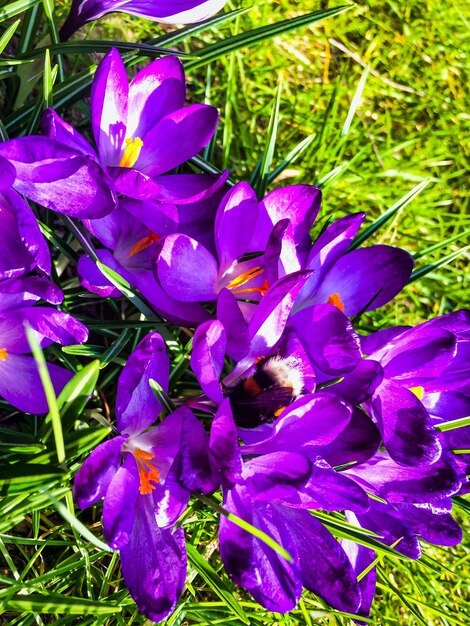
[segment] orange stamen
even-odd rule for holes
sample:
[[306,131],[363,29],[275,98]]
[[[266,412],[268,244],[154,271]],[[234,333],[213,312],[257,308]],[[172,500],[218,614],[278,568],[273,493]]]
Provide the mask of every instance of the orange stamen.
[[329,295],[327,302],[327,304],[330,304],[336,307],[341,311],[344,312],[345,308],[345,306],[339,294],[338,293],[334,293]]
[[2,361],[6,361],[7,357],[8,357],[8,353],[6,349],[7,348],[0,348],[0,360]]
[[237,293],[235,294],[258,292],[260,293],[260,295],[264,296],[269,288],[269,284],[267,280],[267,278],[262,285],[258,287],[255,287],[243,289],[237,289],[233,291]]
[[126,138],[125,141],[126,146],[123,153],[119,163],[119,167],[132,168],[138,159],[141,150],[143,146],[143,141],[138,137],[134,138]]
[[142,238],[131,248],[128,256],[131,257],[140,252],[148,248],[159,240],[160,236],[152,232],[147,236]]
[[160,475],[159,471],[151,463],[154,457],[153,453],[145,451],[139,448],[135,448],[134,457],[138,466],[140,483],[139,492],[142,495],[148,495],[154,490],[155,486],[150,483],[152,482],[158,484]]

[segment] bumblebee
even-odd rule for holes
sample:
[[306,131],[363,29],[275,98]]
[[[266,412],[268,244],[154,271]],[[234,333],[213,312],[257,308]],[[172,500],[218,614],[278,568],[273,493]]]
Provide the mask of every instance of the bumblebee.
[[243,428],[253,428],[265,423],[272,423],[285,407],[298,397],[303,392],[303,379],[302,374],[295,366],[291,359],[283,358],[279,356],[262,357],[257,361],[254,373],[246,378],[240,379],[235,385],[225,388],[225,395],[229,397],[234,419],[237,425]]

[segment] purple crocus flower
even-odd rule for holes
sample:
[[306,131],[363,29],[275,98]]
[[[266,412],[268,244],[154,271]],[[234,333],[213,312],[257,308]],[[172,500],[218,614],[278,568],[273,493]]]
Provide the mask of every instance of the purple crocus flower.
[[[277,541],[290,555],[290,561],[277,553],[260,539],[244,530],[223,516],[220,522],[219,542],[221,556],[227,571],[234,581],[247,589],[259,603],[269,610],[286,613],[297,605],[303,586],[313,591],[339,610],[355,612],[360,604],[360,594],[352,566],[340,545],[316,518],[311,516],[306,509],[342,510],[345,506],[358,512],[367,510],[369,505],[366,493],[337,473],[317,458],[313,461],[302,454],[281,449],[242,463],[241,455],[258,453],[246,446],[238,447],[236,429],[232,418],[229,400],[225,399],[215,416],[211,431],[210,449],[212,462],[224,486],[224,507]],[[308,433],[309,427],[304,424],[303,431]],[[293,444],[294,434],[289,440]]]
[[0,280],[20,276],[36,269],[45,275],[49,275],[51,270],[51,260],[48,246],[40,230],[36,219],[31,209],[21,196],[12,190],[4,190],[0,195],[0,245],[2,252],[0,259]]
[[409,279],[413,266],[413,259],[406,251],[391,246],[379,245],[347,251],[365,216],[361,213],[346,216],[332,223],[317,239],[311,248],[304,268],[312,270],[312,276],[300,294],[296,303],[295,310],[319,303],[327,303],[336,306],[349,317],[354,316],[361,312],[376,309],[389,301],[399,293]]
[[153,198],[161,201],[177,203],[195,201],[201,198],[204,191],[214,185],[214,177],[209,175],[166,174],[197,154],[211,139],[217,126],[219,114],[213,106],[196,104],[184,106],[186,90],[184,71],[181,62],[175,57],[170,56],[155,60],[137,73],[129,85],[125,67],[117,49],[111,49],[102,60],[96,71],[91,90],[91,115],[92,129],[97,148],[96,152],[87,141],[50,108],[45,112],[42,119],[42,131],[51,139],[78,155],[92,159],[98,168],[98,163],[112,180],[112,185],[116,191],[126,196],[141,199]]
[[86,23],[93,21],[111,12],[123,12],[166,24],[187,24],[201,21],[211,16],[217,12],[225,5],[227,0],[110,0],[72,0],[72,5],[66,21],[60,31],[61,40],[65,41],[77,30]]
[[1,168],[0,179],[0,190],[11,187],[27,198],[49,209],[76,217],[99,218],[111,212],[115,204],[115,196],[110,179],[89,153],[80,151],[47,137],[37,136],[29,136],[10,140],[0,144],[0,160],[2,164],[8,160],[8,168]]
[[[163,241],[156,265],[156,274],[161,285],[173,298],[186,302],[205,302],[216,301],[223,290],[229,290],[238,302],[239,306],[247,322],[256,307],[243,301],[257,302],[264,296],[269,288],[280,276],[300,270],[307,238],[309,242],[309,229],[319,209],[320,193],[317,188],[305,185],[289,187],[268,194],[262,202],[258,203],[255,193],[247,183],[238,183],[223,198],[215,217],[214,232],[215,255],[196,239],[185,234],[177,233],[170,235]],[[279,246],[276,228],[281,223],[283,233],[287,229],[293,241],[288,254],[281,257],[283,251]],[[289,265],[289,271],[278,272],[278,264]]]
[[[26,337],[25,323],[31,327],[39,344],[44,347],[56,342],[65,345],[85,342],[89,334],[85,326],[70,315],[49,307],[32,306],[39,298],[38,294],[45,296],[56,304],[63,297],[54,286],[47,287],[43,278],[19,278],[0,283],[1,302],[0,309],[0,395],[21,411],[32,413],[47,413],[48,406],[35,361],[29,354],[31,350]],[[56,394],[60,393],[65,384],[71,379],[72,373],[60,366],[48,363],[48,368]]]
[[94,450],[77,474],[74,486],[74,495],[82,509],[104,498],[103,511],[103,527],[105,539],[111,547],[120,551],[124,581],[141,611],[153,621],[161,621],[173,611],[184,586],[186,571],[186,554],[183,528],[173,529],[174,523],[186,507],[191,491],[211,492],[219,486],[209,463],[208,438],[201,425],[188,408],[181,407],[153,428],[162,406],[149,388],[150,378],[157,380],[164,390],[168,390],[169,364],[163,339],[156,333],[151,333],[143,339],[129,358],[119,378],[116,404],[117,436],[103,443]]
[[[153,265],[157,252],[158,241],[166,235],[178,229],[178,211],[176,206],[151,200],[143,202],[126,198],[120,200],[114,212],[99,220],[85,220],[85,226],[106,248],[97,249],[98,256],[104,264],[117,272],[133,286],[137,288],[159,314],[177,324],[190,325],[207,320],[209,316],[208,312],[198,303],[182,303],[175,300],[163,290],[154,277]],[[104,277],[94,262],[88,256],[81,256],[78,265],[78,272],[81,282],[87,289],[104,297],[120,297],[121,293]]]

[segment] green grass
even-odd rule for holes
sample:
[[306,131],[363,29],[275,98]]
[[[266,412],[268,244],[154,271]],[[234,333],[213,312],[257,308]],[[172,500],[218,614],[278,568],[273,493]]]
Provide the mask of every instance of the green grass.
[[[221,110],[221,125],[209,160],[220,168],[229,167],[235,180],[250,180],[261,162],[269,188],[296,183],[322,184],[324,199],[319,225],[330,216],[366,210],[368,226],[424,180],[420,193],[371,236],[369,242],[399,245],[415,254],[417,269],[434,263],[469,244],[470,216],[463,182],[468,158],[464,135],[469,122],[463,93],[467,83],[465,44],[468,25],[458,5],[413,0],[364,3],[322,22],[228,54],[203,67],[197,58],[187,62],[190,99],[198,102],[205,98]],[[98,374],[95,360],[80,375],[81,392],[73,399],[57,401],[66,427],[63,435],[68,468],[57,468],[52,423],[17,415],[16,431],[2,433],[2,440],[11,446],[5,462],[15,455],[23,471],[10,476],[9,488],[0,505],[0,624],[145,624],[123,585],[117,557],[90,543],[87,532],[102,536],[100,505],[73,517],[68,478],[76,472],[86,452],[108,433],[102,424],[111,418],[115,383],[124,361],[139,339],[143,328],[134,306],[126,302],[106,303],[71,284],[65,306],[72,312],[89,314],[91,306],[102,322],[95,322],[93,344],[77,352],[48,349],[75,370],[87,359],[101,359],[98,388],[89,404],[84,404]],[[453,550],[424,545],[425,559],[413,563],[383,553],[379,564],[380,582],[370,621],[376,625],[466,625],[470,611],[470,548],[467,515],[462,506],[456,510],[465,528],[465,541]],[[351,620],[332,611],[308,593],[297,610],[286,616],[268,614],[232,584],[224,573],[216,548],[217,513],[194,501],[182,520],[189,541],[203,555],[206,566],[194,556],[190,559],[187,588],[177,611],[166,624],[214,624],[276,626],[352,624]],[[413,324],[468,304],[468,251],[410,284],[392,304],[361,319],[361,329],[404,322]],[[230,36],[324,7],[318,2],[261,1],[237,19],[174,45],[178,51],[193,53]],[[42,91],[43,57],[3,74],[7,66],[0,67],[2,108],[7,117],[31,100],[32,85]],[[162,35],[160,26],[117,13],[81,30],[79,38],[138,42]],[[37,45],[47,45],[44,18],[39,32],[18,38],[22,25],[4,50],[29,52]],[[66,76],[86,68],[100,57],[81,53],[62,58]],[[67,108],[66,115],[87,125],[87,109],[82,103]],[[23,130],[33,130],[43,103],[39,102],[24,119]],[[182,360],[172,380],[189,384]],[[271,117],[280,85],[275,142]],[[39,5],[22,17],[24,26],[43,11]],[[71,236],[60,244],[64,253],[74,259]],[[46,65],[48,77],[44,94],[49,101],[53,76]],[[21,78],[21,88],[12,101],[15,71]],[[77,416],[90,429],[73,430]],[[40,466],[55,469],[46,477],[39,476]],[[232,9],[251,5],[248,1],[228,3]],[[295,160],[286,157],[298,146],[302,147]],[[63,1],[57,4],[58,15],[64,15]],[[128,328],[119,326],[124,313]]]

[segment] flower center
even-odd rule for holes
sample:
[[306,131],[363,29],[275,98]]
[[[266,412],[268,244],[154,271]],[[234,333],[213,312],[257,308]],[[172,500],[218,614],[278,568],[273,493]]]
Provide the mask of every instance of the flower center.
[[150,483],[158,484],[160,475],[159,471],[155,468],[151,462],[155,455],[152,453],[136,447],[133,453],[135,459],[138,466],[140,483],[139,492],[142,495],[148,495],[153,491],[156,486]]
[[142,238],[131,248],[128,256],[131,257],[140,252],[147,249],[159,240],[160,238],[156,233],[150,232],[149,235]]
[[7,357],[8,357],[8,353],[6,349],[7,348],[0,348],[0,360],[2,361],[6,361]]
[[257,266],[244,272],[229,282],[227,288],[229,289],[236,295],[247,293],[259,292],[263,297],[269,288],[269,284],[266,279],[261,286],[241,289],[247,283],[258,276],[263,273],[264,269],[262,266]]
[[125,143],[126,147],[125,148],[122,156],[119,163],[119,167],[132,168],[136,162],[140,154],[140,152],[143,146],[143,141],[138,137],[134,138],[126,138]]
[[345,306],[339,294],[338,293],[334,293],[329,295],[327,302],[327,304],[330,304],[334,306],[340,310],[340,311],[344,312],[345,308]]

